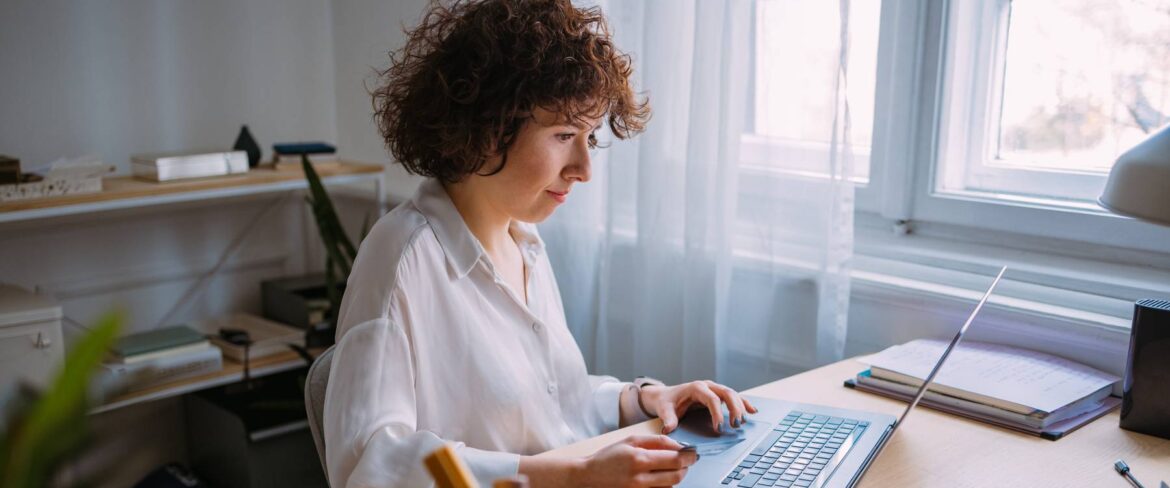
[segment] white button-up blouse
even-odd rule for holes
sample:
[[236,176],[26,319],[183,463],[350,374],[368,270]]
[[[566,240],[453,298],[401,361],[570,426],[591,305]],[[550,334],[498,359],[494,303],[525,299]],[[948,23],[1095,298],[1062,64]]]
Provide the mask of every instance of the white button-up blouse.
[[333,487],[371,487],[428,486],[432,483],[422,459],[446,442],[453,443],[481,486],[491,486],[492,480],[516,474],[520,454],[534,454],[617,428],[619,421],[619,395],[626,384],[609,377],[588,375],[582,355],[566,325],[561,297],[542,241],[533,224],[515,222],[510,230],[521,250],[527,278],[527,303],[498,276],[478,240],[468,229],[440,183],[428,179],[413,198],[380,219],[362,243],[347,284],[338,320],[337,343],[324,406],[324,432],[329,481]]

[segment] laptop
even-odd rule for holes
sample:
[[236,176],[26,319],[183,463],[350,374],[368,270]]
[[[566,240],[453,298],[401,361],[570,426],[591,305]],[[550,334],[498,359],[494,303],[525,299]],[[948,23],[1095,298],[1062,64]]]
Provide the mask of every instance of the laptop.
[[680,487],[756,487],[767,488],[854,487],[922,398],[947,358],[961,340],[1008,268],[1003,267],[948,346],[899,418],[884,414],[747,396],[758,410],[741,428],[730,427],[726,416],[718,434],[711,431],[709,413],[695,410],[681,419],[679,427],[669,435],[679,441],[695,444],[702,459],[692,466]]

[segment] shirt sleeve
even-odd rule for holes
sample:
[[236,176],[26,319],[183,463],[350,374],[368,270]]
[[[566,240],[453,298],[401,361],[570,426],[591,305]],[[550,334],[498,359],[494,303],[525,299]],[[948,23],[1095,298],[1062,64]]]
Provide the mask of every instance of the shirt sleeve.
[[602,423],[600,431],[605,432],[617,429],[624,419],[620,419],[620,398],[622,391],[632,383],[624,383],[611,376],[590,375],[589,379],[592,389],[593,406],[598,413]]
[[433,482],[423,463],[424,458],[446,443],[452,443],[481,486],[491,486],[493,480],[514,475],[518,472],[519,455],[479,450],[445,440],[430,432],[416,430],[415,376],[409,342],[403,328],[386,318],[378,318],[352,326],[341,339],[334,354],[325,400],[324,431],[328,477],[333,487],[401,487],[432,486]]

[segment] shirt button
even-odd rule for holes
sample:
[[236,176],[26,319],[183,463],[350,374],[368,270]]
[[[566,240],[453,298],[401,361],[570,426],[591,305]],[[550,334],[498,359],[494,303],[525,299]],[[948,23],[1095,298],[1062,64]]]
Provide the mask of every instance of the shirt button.
[[549,394],[556,394],[557,390],[557,385],[554,383],[550,383],[547,388]]
[[538,322],[535,322],[532,324],[532,328],[536,333],[540,333],[542,329],[542,325]]

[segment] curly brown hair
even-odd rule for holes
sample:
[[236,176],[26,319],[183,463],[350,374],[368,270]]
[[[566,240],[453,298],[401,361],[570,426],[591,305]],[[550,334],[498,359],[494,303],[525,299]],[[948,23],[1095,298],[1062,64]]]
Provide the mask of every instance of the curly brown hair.
[[[490,156],[502,155],[501,163],[488,174],[498,173],[506,163],[507,150],[536,107],[556,113],[563,122],[571,123],[608,114],[607,121],[613,135],[624,140],[642,131],[651,114],[647,100],[637,101],[629,80],[632,72],[630,57],[614,47],[605,18],[599,8],[576,9],[569,0],[517,0],[455,1],[447,5],[434,0],[417,28],[406,30],[408,40],[403,48],[390,53],[391,67],[379,73],[379,87],[372,91],[375,120],[390,152],[409,172],[453,183],[481,170]],[[596,147],[597,141],[591,134],[589,144]]]

